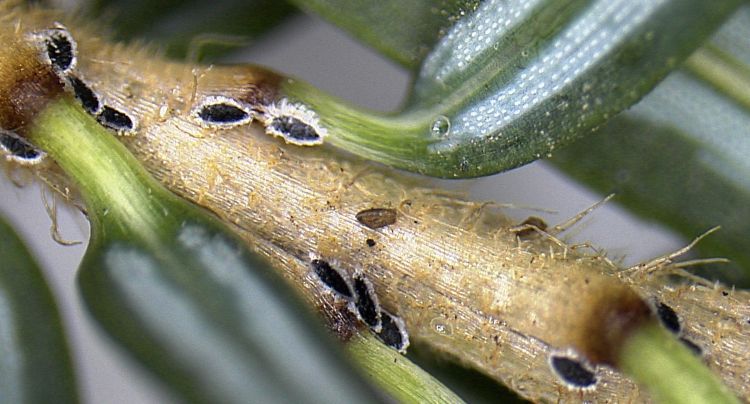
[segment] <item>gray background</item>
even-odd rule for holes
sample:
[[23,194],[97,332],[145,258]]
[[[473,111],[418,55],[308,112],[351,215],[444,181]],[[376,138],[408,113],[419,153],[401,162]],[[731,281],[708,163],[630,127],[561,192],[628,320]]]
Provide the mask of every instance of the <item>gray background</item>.
[[[84,312],[75,288],[75,270],[83,253],[89,227],[82,215],[64,206],[58,206],[60,231],[65,239],[84,241],[81,245],[67,247],[56,244],[50,237],[50,220],[43,207],[40,188],[35,184],[18,189],[3,175],[0,184],[0,210],[16,227],[40,261],[62,306],[63,315],[71,341],[84,401],[90,403],[162,403],[170,401],[168,396],[97,331]],[[313,17],[295,17],[248,51],[234,55],[229,60],[261,64],[306,80],[317,86],[356,104],[384,111],[396,108],[406,91],[410,80],[404,71],[348,38],[335,28]],[[571,181],[544,163],[539,162],[499,175],[471,181],[435,181],[441,186],[465,191],[474,198],[554,210],[557,215],[520,209],[507,209],[508,214],[522,220],[531,214],[544,216],[550,224],[560,222],[602,198]],[[578,226],[568,233],[572,241],[589,241],[608,250],[611,258],[622,259],[628,264],[659,255],[684,245],[683,241],[659,227],[636,219],[611,203],[589,216]]]

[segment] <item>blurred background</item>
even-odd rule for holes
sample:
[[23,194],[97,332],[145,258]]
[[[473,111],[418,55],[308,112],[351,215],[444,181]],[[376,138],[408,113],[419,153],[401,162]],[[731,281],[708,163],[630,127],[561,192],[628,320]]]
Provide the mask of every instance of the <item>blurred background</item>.
[[[60,203],[57,207],[57,220],[60,233],[65,240],[81,242],[73,246],[64,246],[54,242],[50,234],[51,220],[44,207],[41,188],[34,183],[18,188],[4,175],[0,181],[0,209],[25,240],[45,271],[59,301],[70,339],[84,400],[89,403],[166,403],[171,401],[167,394],[152,382],[97,330],[88,318],[75,289],[75,271],[86,245],[89,225],[80,213]],[[394,110],[407,93],[409,77],[407,72],[351,39],[334,27],[315,17],[295,14],[247,48],[232,53],[222,61],[260,64],[302,79],[355,104],[382,111]],[[456,190],[475,200],[489,200],[518,206],[503,210],[520,222],[530,215],[542,216],[550,225],[561,222],[605,197],[579,185],[544,162],[538,162],[495,176],[473,180],[433,181],[437,186]],[[577,226],[565,234],[573,242],[589,242],[608,251],[610,258],[628,265],[666,253],[685,245],[687,241],[654,224],[638,219],[618,208],[616,199],[588,216]],[[47,190],[47,200],[52,201],[52,194]]]

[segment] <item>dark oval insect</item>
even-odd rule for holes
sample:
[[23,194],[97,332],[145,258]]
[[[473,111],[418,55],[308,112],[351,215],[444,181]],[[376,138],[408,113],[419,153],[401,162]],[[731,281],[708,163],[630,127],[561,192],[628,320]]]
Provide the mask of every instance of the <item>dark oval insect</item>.
[[409,344],[408,334],[403,320],[391,314],[384,310],[381,310],[382,329],[376,335],[382,342],[404,354]]
[[71,35],[64,28],[55,28],[45,32],[44,44],[47,57],[54,69],[60,73],[66,73],[74,68],[76,55],[76,44]]
[[320,141],[321,137],[312,126],[292,116],[281,116],[273,119],[270,125],[272,129],[279,133],[286,138],[303,143],[315,143]]
[[547,230],[547,225],[545,221],[538,217],[534,216],[530,216],[518,226],[519,230],[515,232],[516,236],[522,239],[530,237],[538,233],[537,229],[543,231]]
[[680,332],[681,326],[679,318],[674,310],[669,306],[660,301],[656,307],[657,314],[662,324],[668,330],[676,334]]
[[198,118],[205,122],[205,123],[219,125],[233,125],[247,123],[252,119],[251,114],[237,105],[223,102],[204,105],[197,113]]
[[589,370],[581,361],[566,356],[558,355],[552,355],[550,359],[550,364],[554,372],[567,384],[572,387],[579,388],[589,388],[593,386],[597,383],[597,378],[593,371]]
[[97,120],[104,126],[108,128],[113,129],[119,132],[125,132],[132,131],[134,128],[133,120],[125,113],[105,105],[97,116]]
[[45,153],[22,137],[10,131],[0,129],[0,148],[3,152],[8,154],[9,159],[21,164],[29,165],[38,163],[47,155]]
[[79,100],[84,110],[94,115],[98,113],[101,107],[101,105],[98,97],[88,85],[82,80],[76,76],[70,75],[68,77],[68,81],[73,91],[75,98]]
[[311,267],[322,283],[335,292],[344,297],[349,299],[353,297],[352,288],[346,278],[338,270],[334,268],[326,261],[318,259],[313,259],[311,262]]
[[363,210],[357,213],[355,217],[360,223],[372,229],[378,229],[395,223],[397,219],[397,212],[395,209],[385,208],[372,208]]
[[362,321],[370,327],[376,334],[382,330],[382,320],[379,302],[373,286],[369,279],[365,278],[364,274],[357,272],[353,278],[353,283],[355,295],[355,300],[354,304],[356,312]]

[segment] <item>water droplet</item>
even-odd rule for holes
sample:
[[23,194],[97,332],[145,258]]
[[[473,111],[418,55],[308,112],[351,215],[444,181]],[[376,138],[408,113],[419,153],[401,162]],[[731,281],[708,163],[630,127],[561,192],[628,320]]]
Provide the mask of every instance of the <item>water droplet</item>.
[[447,137],[450,133],[451,125],[449,118],[441,115],[436,118],[433,122],[431,126],[431,134],[435,137],[439,138],[443,138]]

